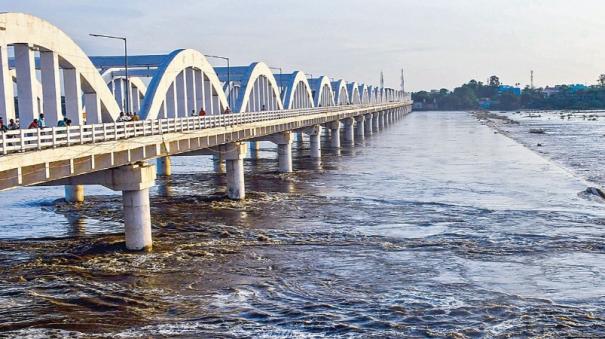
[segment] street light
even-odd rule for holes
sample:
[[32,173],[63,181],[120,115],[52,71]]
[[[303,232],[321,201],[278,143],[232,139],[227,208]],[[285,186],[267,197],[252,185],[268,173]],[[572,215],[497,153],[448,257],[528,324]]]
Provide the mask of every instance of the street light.
[[205,57],[210,58],[215,58],[225,60],[227,61],[227,74],[228,94],[228,104],[231,110],[232,108],[233,110],[232,103],[232,99],[231,101],[232,95],[231,91],[230,72],[230,59],[229,57],[214,55],[205,55]]
[[124,111],[129,112],[130,108],[130,103],[129,99],[130,93],[130,88],[128,72],[128,59],[127,38],[125,37],[113,36],[109,35],[97,34],[90,33],[89,35],[93,37],[107,38],[112,39],[122,40],[124,43],[124,63],[126,83],[127,88],[125,94],[126,99],[126,103]]

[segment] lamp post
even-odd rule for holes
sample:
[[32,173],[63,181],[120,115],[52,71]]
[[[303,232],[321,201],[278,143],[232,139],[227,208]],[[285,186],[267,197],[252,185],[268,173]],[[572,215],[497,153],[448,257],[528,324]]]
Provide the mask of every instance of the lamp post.
[[228,104],[231,110],[232,108],[233,110],[232,102],[231,98],[232,98],[230,77],[230,59],[229,57],[214,55],[205,55],[205,57],[210,58],[215,58],[219,59],[226,60],[227,64],[227,74],[228,94]]
[[89,35],[93,37],[107,38],[112,39],[122,40],[124,43],[124,60],[125,76],[127,89],[125,94],[126,102],[124,111],[129,112],[130,108],[130,99],[129,101],[130,93],[130,87],[128,71],[128,59],[127,38],[125,37],[113,36],[109,35],[97,34],[90,33]]

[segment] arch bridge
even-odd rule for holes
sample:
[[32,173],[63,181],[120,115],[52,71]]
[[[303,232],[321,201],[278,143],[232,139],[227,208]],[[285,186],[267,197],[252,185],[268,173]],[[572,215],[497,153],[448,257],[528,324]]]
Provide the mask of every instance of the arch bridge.
[[[126,248],[133,250],[148,248],[152,245],[149,193],[157,175],[170,176],[170,156],[214,155],[217,171],[226,172],[228,199],[245,199],[243,159],[246,155],[248,142],[268,141],[277,145],[277,170],[284,173],[292,172],[292,150],[293,133],[308,137],[309,157],[321,162],[321,136],[323,130],[329,131],[329,148],[340,149],[341,141],[348,147],[385,128],[411,111],[411,96],[401,91],[339,80],[332,81],[326,75],[310,79],[301,71],[275,75],[264,62],[254,62],[247,66],[213,67],[202,52],[191,49],[179,49],[167,54],[129,56],[127,73],[123,56],[87,56],[77,44],[58,28],[39,18],[24,13],[0,13],[0,83],[0,115],[5,121],[16,120],[22,127],[0,133],[0,191],[38,185],[65,186],[65,197],[68,202],[84,201],[84,185],[102,185],[122,193]],[[28,129],[29,123],[45,114],[46,127]],[[64,117],[72,120],[72,126],[56,126]],[[124,113],[131,112],[140,118],[125,122]]]

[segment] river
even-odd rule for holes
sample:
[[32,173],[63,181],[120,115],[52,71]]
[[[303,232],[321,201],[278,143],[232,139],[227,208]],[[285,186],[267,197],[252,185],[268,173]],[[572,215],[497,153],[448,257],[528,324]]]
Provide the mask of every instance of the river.
[[[415,112],[354,147],[337,152],[325,150],[320,166],[309,159],[308,144],[293,153],[295,174],[277,175],[276,147],[263,143],[258,159],[245,159],[247,199],[241,203],[224,200],[225,176],[213,173],[210,157],[174,158],[172,178],[159,180],[151,195],[154,248],[149,254],[124,252],[119,195],[99,187],[86,188],[87,202],[74,208],[54,201],[62,196],[62,188],[26,188],[0,193],[0,331],[8,336],[46,337],[53,335],[116,337],[156,336],[247,337],[313,337],[540,336],[605,336],[605,204],[582,193],[595,179],[565,160],[580,146],[583,158],[598,157],[601,153],[592,138],[576,138],[568,149],[563,145],[531,150],[535,136],[526,137],[529,121],[497,131],[464,112]],[[601,128],[598,122],[582,124],[585,131]],[[561,124],[560,120],[541,119],[542,124]]]

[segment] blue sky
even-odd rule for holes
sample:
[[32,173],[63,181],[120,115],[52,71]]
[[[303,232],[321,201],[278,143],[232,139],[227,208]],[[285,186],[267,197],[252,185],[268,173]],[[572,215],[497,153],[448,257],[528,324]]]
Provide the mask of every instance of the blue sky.
[[605,1],[599,0],[420,0],[413,1],[403,0],[307,0],[303,1],[285,0],[177,0],[169,1],[147,0],[109,0],[99,1],[77,0],[0,0],[0,10],[24,12],[42,17],[63,29],[90,55],[121,54],[120,43],[90,38],[89,32],[127,35],[131,54],[166,53],[178,48],[195,48],[207,54],[216,54],[230,56],[235,64],[248,64],[254,61],[264,61],[271,66],[292,70],[373,84],[378,84],[380,70],[384,70],[386,86],[399,87],[399,68],[405,67],[408,90],[450,88],[470,79],[485,80],[492,74],[498,75],[507,84],[528,84],[530,70],[534,69],[537,86],[560,83],[595,83],[599,73],[605,73],[605,46],[603,42]]

